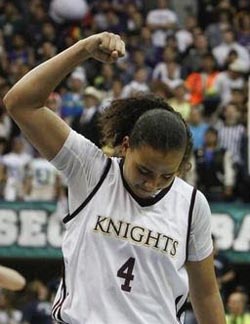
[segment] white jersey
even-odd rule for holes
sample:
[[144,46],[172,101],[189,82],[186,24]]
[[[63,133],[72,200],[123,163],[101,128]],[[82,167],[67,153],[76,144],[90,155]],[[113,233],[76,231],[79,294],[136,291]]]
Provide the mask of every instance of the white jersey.
[[70,214],[64,218],[66,229],[62,248],[64,258],[65,274],[56,296],[53,307],[53,317],[59,322],[73,324],[166,324],[183,323],[183,308],[188,295],[188,280],[185,264],[186,260],[200,261],[212,253],[211,230],[208,205],[203,195],[199,192],[195,195],[196,191],[189,185],[177,177],[170,188],[162,191],[156,197],[142,200],[132,193],[124,180],[122,170],[122,161],[116,158],[108,159],[102,152],[86,139],[72,131],[61,150],[52,162],[56,166],[63,171],[68,180],[69,190],[69,206]]
[[2,160],[3,165],[5,165],[7,170],[7,180],[4,192],[4,199],[9,201],[13,201],[18,199],[23,198],[24,194],[23,189],[23,183],[25,175],[25,170],[29,161],[31,160],[31,156],[30,155],[26,153],[22,153],[18,154],[14,152],[10,152],[10,153],[3,155]]
[[58,172],[56,168],[50,163],[46,159],[39,157],[40,158],[35,158],[29,163],[28,168],[28,176],[31,177],[31,191],[28,197],[26,197],[26,200],[39,200],[43,201],[48,200],[56,200],[56,188],[58,176]]

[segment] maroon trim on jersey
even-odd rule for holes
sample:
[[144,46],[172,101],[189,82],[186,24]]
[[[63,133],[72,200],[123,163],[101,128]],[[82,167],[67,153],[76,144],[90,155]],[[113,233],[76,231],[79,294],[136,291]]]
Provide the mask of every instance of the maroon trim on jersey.
[[93,190],[83,202],[72,214],[68,214],[68,215],[64,217],[63,222],[65,224],[71,220],[86,206],[96,193],[102,184],[106,177],[111,166],[111,160],[112,159],[108,158],[107,163],[105,167],[104,171],[99,181]]
[[194,207],[195,199],[197,191],[197,189],[195,188],[193,188],[193,192],[192,193],[190,205],[188,217],[188,227],[187,231],[186,246],[186,262],[188,259],[188,247],[189,243],[190,235],[192,220],[193,211]]
[[141,207],[145,207],[153,205],[163,198],[169,191],[171,188],[174,182],[174,179],[172,182],[168,187],[160,191],[155,197],[149,198],[142,198],[138,196],[131,190],[124,177],[123,170],[123,165],[124,161],[122,158],[119,163],[121,175],[123,183],[123,184],[126,189],[130,194],[136,201]]

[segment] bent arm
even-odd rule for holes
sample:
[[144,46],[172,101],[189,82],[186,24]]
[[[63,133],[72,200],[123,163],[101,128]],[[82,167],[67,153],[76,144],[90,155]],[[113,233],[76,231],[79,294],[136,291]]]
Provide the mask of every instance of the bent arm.
[[75,44],[54,57],[43,63],[32,70],[14,85],[7,94],[4,99],[4,103],[9,113],[29,140],[40,152],[44,156],[49,160],[53,158],[63,145],[70,131],[69,126],[65,123],[51,111],[45,107],[45,103],[49,95],[64,78],[69,73],[77,66],[87,59],[91,57],[103,62],[111,63],[116,61],[118,57],[124,55],[125,49],[124,45],[119,36],[104,32],[79,41]]
[[212,254],[205,259],[201,261],[195,262],[187,262],[186,267],[189,276],[190,294],[191,302],[196,316],[199,324],[225,324],[225,318],[223,306],[219,292],[216,280],[214,269],[213,258]]
[[26,283],[26,281],[24,277],[19,273],[15,270],[8,268],[9,267],[0,266],[0,287],[2,288],[11,290],[15,291],[23,289]]

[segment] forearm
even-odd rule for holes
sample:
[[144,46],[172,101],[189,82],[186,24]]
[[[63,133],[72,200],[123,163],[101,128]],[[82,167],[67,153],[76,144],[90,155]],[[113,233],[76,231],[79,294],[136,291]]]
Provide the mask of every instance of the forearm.
[[21,109],[40,107],[44,106],[44,104],[49,95],[55,88],[65,77],[69,73],[78,65],[90,57],[86,47],[86,40],[81,40],[64,51],[40,65],[33,69],[18,82],[14,86],[9,92],[6,99],[8,100],[8,109],[22,107]]
[[197,319],[199,324],[226,324],[223,306],[220,295],[218,292],[211,295],[191,297],[192,305]]
[[2,266],[0,266],[0,287],[3,288],[11,290],[19,290],[23,289],[26,283],[26,281],[24,277],[16,271],[12,269]]

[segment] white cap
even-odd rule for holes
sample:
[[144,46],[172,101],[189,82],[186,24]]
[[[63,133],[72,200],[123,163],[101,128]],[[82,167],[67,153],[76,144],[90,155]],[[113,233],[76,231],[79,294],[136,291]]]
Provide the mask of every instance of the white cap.
[[82,67],[78,67],[71,73],[70,78],[73,79],[77,79],[83,82],[84,84],[86,81],[86,77],[84,69]]
[[247,73],[249,69],[246,63],[241,59],[236,59],[236,60],[232,62],[229,66],[229,70],[235,72],[243,73]]
[[99,103],[102,99],[102,96],[101,92],[94,87],[93,86],[90,86],[86,87],[86,88],[84,92],[84,96],[91,96],[95,98]]

